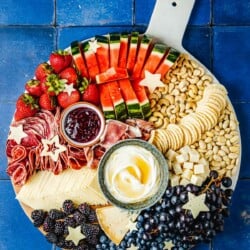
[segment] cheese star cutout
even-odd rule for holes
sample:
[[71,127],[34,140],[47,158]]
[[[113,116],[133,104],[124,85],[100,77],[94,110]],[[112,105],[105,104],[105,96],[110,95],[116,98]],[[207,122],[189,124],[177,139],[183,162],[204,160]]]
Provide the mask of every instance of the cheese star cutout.
[[136,224],[138,223],[136,222],[132,222],[134,221],[129,220],[128,224],[126,226],[127,230],[128,228],[131,233],[133,230],[137,230]]
[[189,192],[188,195],[188,199],[189,201],[181,207],[184,209],[190,210],[192,214],[194,219],[198,216],[200,212],[205,212],[209,211],[209,209],[206,205],[205,202],[206,194],[204,193],[200,195],[196,196],[193,194]]
[[152,92],[158,87],[163,87],[165,86],[163,82],[159,79],[161,79],[161,74],[153,74],[146,70],[145,71],[145,77],[139,84],[139,85],[148,87],[150,93],[154,93]]
[[64,91],[62,91],[68,93],[69,96],[72,95],[70,94],[76,90],[73,86],[75,84],[71,83],[73,84],[66,84],[65,87]]
[[132,243],[131,247],[127,248],[127,250],[137,250],[138,248],[133,244]]
[[20,144],[22,139],[28,136],[23,130],[23,125],[21,124],[17,126],[10,126],[10,133],[8,137],[9,140],[13,139],[14,140],[15,140],[17,144]]
[[96,53],[98,48],[102,47],[99,45],[98,44],[96,39],[95,39],[93,40],[92,40],[88,42],[89,46],[89,50],[93,52],[94,53]]
[[172,241],[165,241],[164,244],[164,248],[162,249],[167,250],[171,250],[172,248],[173,246],[174,248],[174,243],[173,245]]
[[71,240],[74,244],[76,246],[78,245],[80,240],[85,239],[86,237],[85,235],[81,233],[81,226],[79,226],[75,228],[73,228],[69,226],[68,229],[69,233],[67,237],[66,236],[66,240],[69,240],[67,241]]
[[48,140],[46,139],[42,139],[42,143],[44,147],[41,153],[41,156],[50,156],[53,161],[56,162],[58,159],[60,153],[66,151],[66,147],[65,146],[60,144],[58,135],[57,135],[52,138],[53,139]]

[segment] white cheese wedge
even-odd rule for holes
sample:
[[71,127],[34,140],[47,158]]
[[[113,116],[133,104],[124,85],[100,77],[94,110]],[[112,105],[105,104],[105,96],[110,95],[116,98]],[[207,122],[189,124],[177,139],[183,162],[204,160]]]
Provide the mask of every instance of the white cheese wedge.
[[181,166],[178,162],[174,162],[172,166],[173,166],[173,169],[176,175],[178,175],[182,173],[183,171]]
[[83,169],[77,170],[70,169],[64,170],[61,174],[57,175],[47,171],[40,171],[32,176],[29,180],[21,189],[16,198],[21,202],[29,206],[34,209],[40,209],[49,210],[53,208],[60,209],[64,200],[69,199],[73,200],[77,204],[85,202],[89,203],[91,205],[104,205],[108,204],[108,203],[101,191],[98,184],[97,179],[97,170],[91,169],[84,167]]
[[175,186],[179,185],[180,180],[180,176],[178,175],[174,175],[170,178],[171,186]]
[[190,162],[197,163],[199,162],[200,156],[198,151],[191,149],[193,150],[190,150],[189,154],[189,158]]
[[182,174],[182,177],[188,180],[190,180],[193,174],[193,171],[189,169],[185,169]]
[[121,242],[125,235],[129,230],[129,226],[137,217],[139,213],[140,212],[132,212],[134,213],[124,210],[120,209],[117,207],[112,206],[108,206],[108,207],[97,208],[96,211],[98,221],[102,229],[110,239],[111,240],[117,245]]

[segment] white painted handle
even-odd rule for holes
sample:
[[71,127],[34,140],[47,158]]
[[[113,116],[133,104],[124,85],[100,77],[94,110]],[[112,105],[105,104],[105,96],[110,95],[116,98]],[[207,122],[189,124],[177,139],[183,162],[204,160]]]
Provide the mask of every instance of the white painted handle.
[[154,37],[159,38],[163,42],[181,51],[185,51],[182,46],[182,41],[185,30],[192,10],[195,2],[195,0],[156,0],[156,2],[148,27],[146,33]]

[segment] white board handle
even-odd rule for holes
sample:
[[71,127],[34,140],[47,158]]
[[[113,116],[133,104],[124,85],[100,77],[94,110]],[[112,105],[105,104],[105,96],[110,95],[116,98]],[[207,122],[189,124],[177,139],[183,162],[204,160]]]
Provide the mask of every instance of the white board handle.
[[156,0],[156,2],[146,33],[154,37],[159,38],[163,42],[183,52],[182,42],[183,36],[188,22],[195,2],[195,0]]

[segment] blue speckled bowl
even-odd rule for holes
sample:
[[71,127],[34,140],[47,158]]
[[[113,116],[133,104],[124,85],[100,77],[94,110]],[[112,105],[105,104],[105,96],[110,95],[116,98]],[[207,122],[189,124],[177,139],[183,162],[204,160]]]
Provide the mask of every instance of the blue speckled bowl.
[[[145,141],[138,139],[128,139],[119,142],[112,146],[104,155],[101,160],[99,164],[98,171],[98,179],[100,187],[104,195],[110,203],[114,205],[123,209],[130,210],[142,210],[151,206],[155,204],[162,196],[167,188],[169,176],[168,165],[166,160],[162,153],[153,145]],[[160,184],[154,195],[150,196],[150,197],[139,202],[133,203],[125,203],[118,200],[111,194],[105,182],[106,163],[109,158],[115,150],[119,148],[128,145],[139,146],[151,152],[155,158],[159,162],[160,170],[160,181],[159,179]]]

